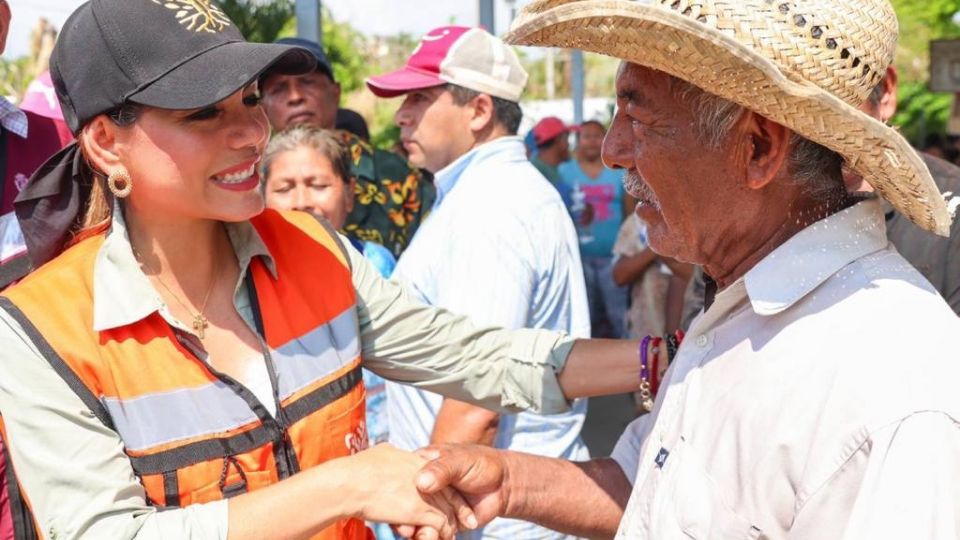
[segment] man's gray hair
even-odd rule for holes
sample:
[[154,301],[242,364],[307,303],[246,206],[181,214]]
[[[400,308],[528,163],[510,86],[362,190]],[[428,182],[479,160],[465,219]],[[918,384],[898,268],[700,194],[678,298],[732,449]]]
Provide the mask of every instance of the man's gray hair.
[[[804,187],[806,194],[815,198],[830,196],[844,189],[841,173],[843,158],[835,152],[794,132],[790,142],[791,150],[788,159],[788,171],[796,183]],[[744,107],[703,90],[683,80],[673,78],[671,87],[681,101],[690,106],[696,119],[695,129],[698,139],[704,144],[712,148],[720,148],[746,111]]]
[[868,102],[871,106],[875,107],[879,107],[884,94],[886,90],[886,77],[884,77],[873,89],[868,97]]

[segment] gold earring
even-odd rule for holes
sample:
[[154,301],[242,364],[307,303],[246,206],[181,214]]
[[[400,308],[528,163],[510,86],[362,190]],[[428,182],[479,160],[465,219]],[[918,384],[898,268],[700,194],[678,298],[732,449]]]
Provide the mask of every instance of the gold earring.
[[121,199],[129,196],[132,190],[132,180],[127,170],[122,167],[111,172],[107,179],[108,188],[115,197]]

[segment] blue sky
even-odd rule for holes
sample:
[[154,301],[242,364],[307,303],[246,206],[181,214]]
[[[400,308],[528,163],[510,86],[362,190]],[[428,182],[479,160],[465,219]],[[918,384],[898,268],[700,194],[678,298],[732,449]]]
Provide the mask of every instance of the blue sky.
[[[430,29],[447,23],[452,20],[458,24],[474,25],[478,23],[478,0],[323,0],[335,19],[349,22],[365,34],[390,35],[403,31],[415,35],[426,33]],[[4,58],[13,58],[27,53],[29,35],[38,18],[46,16],[58,29],[74,9],[85,0],[8,0],[14,14]],[[497,12],[497,33],[501,34],[507,30],[509,11],[505,0],[495,0]],[[525,5],[530,0],[517,0],[517,5]]]

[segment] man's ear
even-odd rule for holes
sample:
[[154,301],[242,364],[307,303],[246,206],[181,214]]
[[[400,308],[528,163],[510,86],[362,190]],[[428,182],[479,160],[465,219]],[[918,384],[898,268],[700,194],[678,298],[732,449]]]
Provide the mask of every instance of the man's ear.
[[752,112],[747,112],[740,131],[745,152],[741,153],[746,163],[746,186],[751,189],[759,190],[770,184],[777,176],[786,164],[790,149],[791,131],[780,124]]
[[118,152],[118,147],[116,138],[118,127],[103,114],[94,119],[83,128],[79,138],[85,155],[96,170],[108,175],[122,165]]
[[494,107],[493,100],[488,94],[480,94],[472,99],[468,107],[471,111],[469,126],[471,130],[476,133],[490,128],[494,119]]
[[332,91],[336,102],[339,106],[341,98],[341,88],[340,83],[334,82],[332,85],[333,89]]
[[898,81],[898,76],[895,67],[891,65],[887,69],[884,79],[884,91],[879,103],[878,107],[879,121],[886,122],[891,119],[896,112],[898,95],[897,85]]

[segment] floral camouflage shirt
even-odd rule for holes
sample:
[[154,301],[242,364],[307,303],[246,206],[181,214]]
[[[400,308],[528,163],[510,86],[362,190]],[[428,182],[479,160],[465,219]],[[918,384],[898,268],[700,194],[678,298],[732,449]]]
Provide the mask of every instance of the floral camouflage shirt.
[[374,148],[368,143],[348,132],[341,131],[343,139],[350,149],[352,158],[352,172],[357,178],[354,208],[348,216],[343,232],[362,241],[371,241],[386,246],[398,259],[432,206],[436,195],[433,183],[424,177],[421,171],[396,154]]

